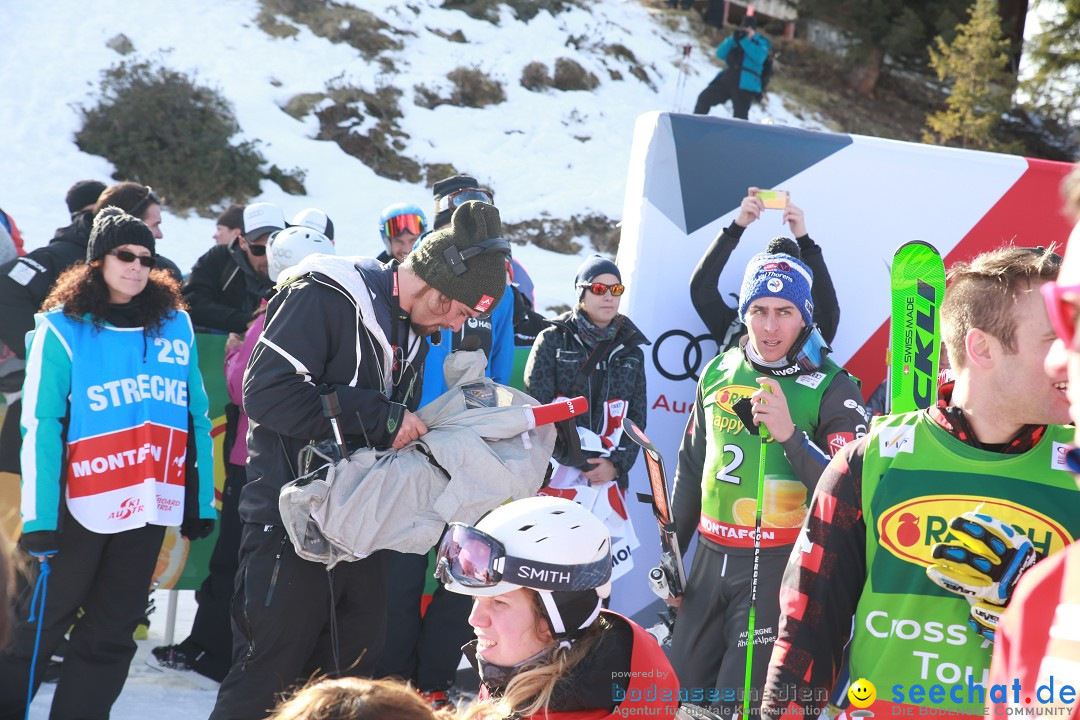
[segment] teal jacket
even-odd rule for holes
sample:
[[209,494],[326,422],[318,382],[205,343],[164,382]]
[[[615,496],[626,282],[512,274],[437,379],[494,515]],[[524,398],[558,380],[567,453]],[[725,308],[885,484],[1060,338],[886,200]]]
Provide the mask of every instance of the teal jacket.
[[761,33],[756,33],[752,39],[745,35],[737,42],[734,34],[723,41],[716,51],[716,57],[724,62],[732,70],[729,55],[738,48],[743,56],[738,87],[743,90],[759,94],[763,92],[761,74],[771,46],[770,40]]

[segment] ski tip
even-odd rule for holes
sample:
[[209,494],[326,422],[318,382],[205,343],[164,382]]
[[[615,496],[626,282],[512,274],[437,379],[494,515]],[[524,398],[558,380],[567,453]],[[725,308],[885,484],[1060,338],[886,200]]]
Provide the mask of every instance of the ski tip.
[[901,244],[894,253],[894,255],[900,254],[905,248],[910,248],[914,249],[915,246],[921,246],[926,248],[933,252],[933,254],[940,256],[940,253],[936,247],[927,241],[919,240],[912,240]]

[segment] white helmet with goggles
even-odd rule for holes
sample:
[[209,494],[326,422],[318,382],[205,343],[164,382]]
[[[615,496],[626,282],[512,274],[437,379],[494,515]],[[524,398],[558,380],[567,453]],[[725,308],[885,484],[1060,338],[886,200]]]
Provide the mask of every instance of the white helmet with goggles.
[[527,587],[538,593],[545,609],[545,616],[554,638],[567,645],[595,620],[602,606],[602,600],[610,595],[612,562],[610,536],[603,522],[579,504],[566,499],[542,496],[523,499],[496,508],[474,526],[451,522],[439,549],[435,576],[451,591],[472,596],[496,596]]

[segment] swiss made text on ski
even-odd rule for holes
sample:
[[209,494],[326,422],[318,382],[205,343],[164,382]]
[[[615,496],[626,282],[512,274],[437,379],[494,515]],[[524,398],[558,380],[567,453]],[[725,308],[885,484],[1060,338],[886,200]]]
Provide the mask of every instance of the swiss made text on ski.
[[945,273],[943,260],[937,249],[924,241],[911,241],[899,247],[894,254],[890,272],[892,305],[891,316],[889,379],[890,385],[890,413],[908,412],[928,407],[936,400],[941,338],[940,319],[940,306],[945,292]]
[[[657,449],[633,421],[627,418],[623,420],[623,430],[631,440],[642,448],[651,487],[651,495],[638,493],[639,500],[651,505],[659,527],[661,546],[660,565],[649,572],[649,582],[654,593],[662,599],[674,599],[682,596],[686,583],[686,578],[679,544],[670,512],[670,493],[662,457]],[[668,645],[676,614],[675,607],[669,606],[660,616],[665,630],[657,639]]]

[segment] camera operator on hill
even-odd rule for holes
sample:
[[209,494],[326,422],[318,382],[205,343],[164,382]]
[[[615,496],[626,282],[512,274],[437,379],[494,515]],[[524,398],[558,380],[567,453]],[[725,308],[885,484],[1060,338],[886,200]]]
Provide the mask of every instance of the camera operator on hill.
[[707,115],[713,106],[723,104],[730,99],[733,104],[733,117],[748,120],[749,109],[754,100],[764,92],[763,73],[771,45],[769,39],[756,31],[757,21],[750,8],[736,31],[719,45],[715,56],[725,63],[725,67],[699,95],[693,113]]

